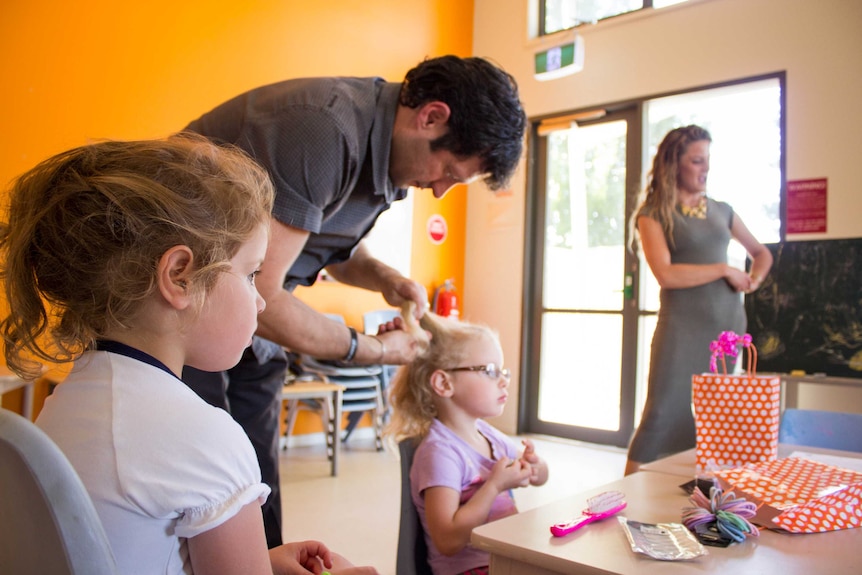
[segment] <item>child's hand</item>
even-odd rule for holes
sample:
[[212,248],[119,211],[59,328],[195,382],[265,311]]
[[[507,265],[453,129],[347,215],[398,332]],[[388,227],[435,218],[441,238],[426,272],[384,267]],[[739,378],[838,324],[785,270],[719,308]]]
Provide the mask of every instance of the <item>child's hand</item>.
[[525,447],[525,448],[520,458],[527,463],[534,464],[539,462],[539,457],[535,453],[535,447],[533,442],[529,439],[523,439],[522,443]]
[[320,573],[326,568],[333,567],[333,554],[322,542],[308,540],[310,541],[290,542],[274,548],[269,551],[273,572],[277,575],[298,575],[304,573]]
[[488,481],[496,485],[500,492],[517,487],[525,487],[529,485],[531,473],[531,465],[520,459],[509,459],[504,457],[496,462],[491,471]]
[[336,575],[378,575],[378,571],[374,567],[366,566],[355,566],[348,560],[337,553],[332,552],[323,544],[317,541],[305,541],[301,542],[290,542],[270,550],[270,557],[272,561],[274,575],[317,575],[326,572]]
[[525,448],[520,458],[520,460],[530,465],[531,473],[529,483],[532,485],[543,485],[547,480],[548,472],[546,463],[535,453],[535,447],[533,442],[529,439],[523,439],[522,442]]
[[356,566],[344,557],[336,553],[332,553],[332,567],[327,571],[332,575],[379,575],[379,574],[376,568],[369,566]]
[[332,575],[379,575],[377,570],[373,567],[349,567],[345,569],[335,569],[328,571]]

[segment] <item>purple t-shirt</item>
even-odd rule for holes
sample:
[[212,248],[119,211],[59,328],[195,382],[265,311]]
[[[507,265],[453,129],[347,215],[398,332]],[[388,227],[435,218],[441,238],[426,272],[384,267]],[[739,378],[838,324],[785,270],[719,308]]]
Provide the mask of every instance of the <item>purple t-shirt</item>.
[[[489,564],[489,554],[469,545],[454,556],[445,556],[438,551],[429,537],[425,511],[424,490],[433,487],[449,487],[461,493],[461,505],[469,500],[489,476],[494,463],[502,457],[513,459],[519,457],[518,448],[510,438],[482,420],[477,420],[477,429],[489,441],[494,459],[488,459],[476,451],[436,418],[432,423],[428,434],[417,448],[410,473],[411,497],[420,517],[429,552],[429,562],[435,575],[455,575],[471,569]],[[497,495],[486,521],[489,522],[518,512],[511,491],[507,491]]]

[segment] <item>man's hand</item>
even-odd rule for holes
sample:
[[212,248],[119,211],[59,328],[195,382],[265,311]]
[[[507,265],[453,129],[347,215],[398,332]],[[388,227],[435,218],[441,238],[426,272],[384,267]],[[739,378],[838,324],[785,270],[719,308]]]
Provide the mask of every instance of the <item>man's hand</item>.
[[[375,337],[383,343],[386,351],[384,359],[381,363],[389,365],[402,365],[411,362],[419,352],[421,348],[419,343],[413,335],[403,329],[403,320],[396,318],[396,319],[381,325],[381,329]],[[384,326],[401,326],[384,330]]]
[[[328,266],[330,272],[339,282],[381,293],[386,301],[393,306],[400,307],[404,301],[412,301],[416,303],[416,316],[421,317],[428,309],[427,291],[421,284],[403,276],[399,271],[374,258],[368,251],[363,242],[359,243],[348,261]],[[375,337],[378,341],[373,341],[370,336],[361,335],[359,345],[354,362],[370,364],[408,364],[416,355],[419,349],[415,336],[403,330],[403,326],[393,323]]]
[[419,320],[428,311],[429,305],[427,293],[426,289],[422,285],[415,281],[400,275],[390,279],[386,286],[381,292],[385,300],[392,306],[401,308],[404,301],[412,301],[416,304],[414,312],[416,319]]

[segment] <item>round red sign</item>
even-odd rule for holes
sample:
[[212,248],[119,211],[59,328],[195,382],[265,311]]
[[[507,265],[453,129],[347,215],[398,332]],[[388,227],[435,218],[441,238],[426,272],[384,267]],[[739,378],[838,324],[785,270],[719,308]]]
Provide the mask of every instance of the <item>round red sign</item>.
[[428,236],[431,242],[435,244],[442,244],[445,240],[448,233],[448,229],[446,221],[440,214],[433,214],[428,220],[426,227]]

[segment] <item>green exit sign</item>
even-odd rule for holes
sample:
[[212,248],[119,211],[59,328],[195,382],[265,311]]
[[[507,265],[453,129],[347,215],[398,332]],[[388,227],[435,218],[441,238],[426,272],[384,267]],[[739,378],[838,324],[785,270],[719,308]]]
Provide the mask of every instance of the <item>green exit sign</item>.
[[535,77],[539,80],[547,80],[561,77],[583,70],[583,39],[578,35],[574,40],[537,53],[535,57]]

